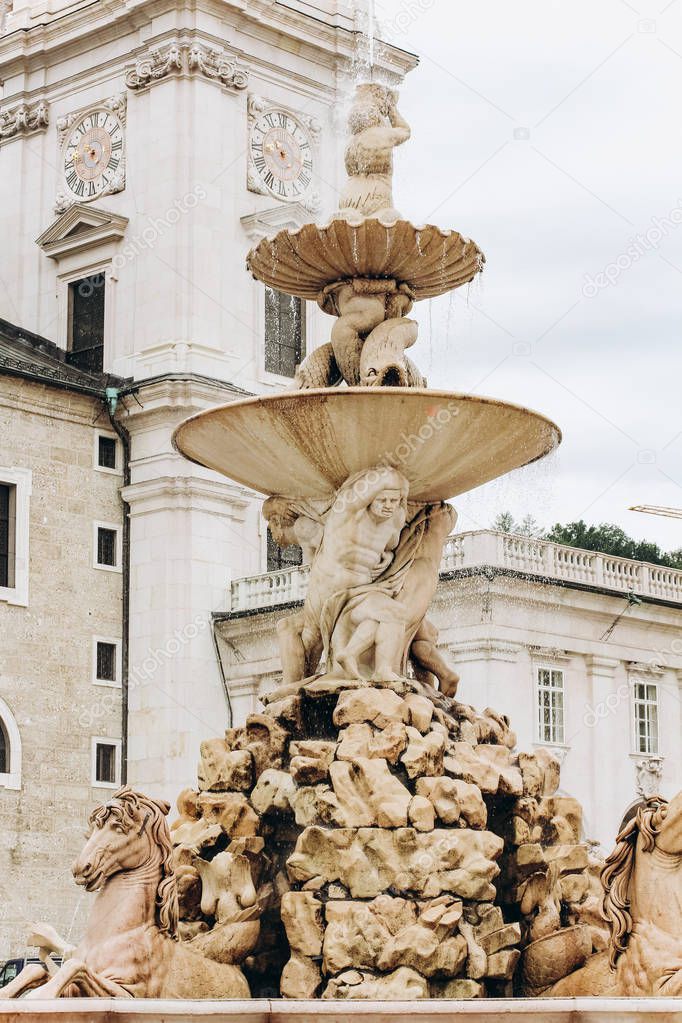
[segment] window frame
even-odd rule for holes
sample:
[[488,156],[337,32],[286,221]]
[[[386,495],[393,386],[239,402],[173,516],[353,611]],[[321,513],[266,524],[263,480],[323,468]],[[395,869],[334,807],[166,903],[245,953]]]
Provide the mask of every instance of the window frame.
[[[534,740],[535,744],[557,748],[566,748],[565,738],[566,734],[566,674],[564,668],[554,664],[536,662],[533,666],[533,688]],[[541,692],[546,691],[552,692],[552,688],[543,686],[540,681],[540,675],[541,671],[550,671],[550,677],[553,672],[561,675],[561,684],[560,691],[562,696],[561,709],[561,737],[552,739],[545,738],[542,734],[540,716],[541,707],[540,698]]]
[[0,483],[14,487],[14,582],[12,586],[0,586],[0,602],[21,606],[28,606],[29,596],[29,545],[30,523],[30,498],[32,491],[32,470],[23,468],[0,466]]
[[66,352],[70,352],[69,334],[70,318],[70,285],[81,279],[101,274],[105,277],[104,327],[103,334],[103,373],[111,371],[112,340],[114,336],[115,310],[115,284],[118,280],[118,276],[112,265],[112,258],[96,260],[90,263],[82,263],[76,268],[64,272],[57,275],[58,298],[59,336],[61,340],[61,346]]
[[[661,756],[660,749],[661,730],[660,725],[660,687],[658,681],[653,680],[638,676],[630,676],[630,712],[631,754],[637,757],[646,758],[657,758]],[[638,742],[638,735],[636,709],[638,705],[654,706],[656,711],[655,746],[655,750],[642,751],[637,748]],[[655,689],[655,701],[639,700],[636,695],[636,688],[639,684]]]
[[[289,386],[294,378],[269,371],[265,367],[266,340],[265,335],[265,285],[255,281],[258,295],[257,302],[257,322],[261,324],[261,335],[262,341],[259,345],[258,374],[259,381],[266,384],[282,386],[283,384]],[[301,299],[301,363],[308,353],[309,321],[308,301]]]
[[0,788],[17,791],[21,790],[22,752],[21,736],[17,723],[11,710],[7,703],[0,696],[0,718],[6,732],[9,746],[9,771],[0,773]]
[[[104,371],[104,362],[106,323],[106,313],[108,277],[105,271],[92,274],[87,274],[70,282],[67,286],[67,324],[66,351],[72,358],[68,361],[75,366],[79,364],[73,360],[73,356],[82,353],[89,352],[101,349],[101,366],[87,367],[83,366],[79,367],[87,372],[95,373]],[[102,291],[101,328],[102,334],[101,343],[95,346],[73,349],[74,303],[75,285],[91,279],[98,276],[102,276]]]
[[[93,635],[92,640],[92,653],[91,682],[95,685],[118,689],[122,689],[122,646],[120,638],[100,635]],[[115,680],[110,680],[100,679],[97,675],[97,643],[104,643],[113,645],[115,648]]]
[[[109,737],[99,736],[93,736],[91,740],[91,786],[94,788],[116,789],[120,787],[121,769],[121,750],[122,744],[121,739],[113,739]],[[97,768],[97,751],[98,745],[105,745],[115,747],[115,780],[112,782],[98,781],[96,776]]]
[[[115,523],[100,521],[95,521],[93,524],[93,559],[92,563],[93,567],[98,570],[118,573],[122,573],[122,528],[120,523]],[[116,534],[116,565],[109,565],[99,563],[97,559],[98,553],[98,529],[113,530]]]
[[[97,471],[109,475],[122,475],[122,467],[121,463],[122,449],[119,437],[113,432],[99,429],[94,431],[93,446],[93,468]],[[115,444],[115,468],[106,467],[99,464],[99,441],[101,437],[113,440]]]

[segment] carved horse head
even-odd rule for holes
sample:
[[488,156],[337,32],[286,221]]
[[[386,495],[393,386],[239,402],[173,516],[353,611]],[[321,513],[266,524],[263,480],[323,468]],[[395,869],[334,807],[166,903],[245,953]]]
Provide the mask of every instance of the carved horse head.
[[160,874],[156,896],[156,917],[159,930],[177,939],[178,905],[176,881],[172,860],[172,847],[166,816],[170,808],[168,803],[151,799],[126,786],[117,791],[111,800],[95,809],[89,819],[91,830],[87,843],[71,869],[76,882],[90,892],[102,889],[113,876],[122,872],[134,872],[145,868],[158,869]]
[[[626,949],[637,913],[654,902],[664,907],[668,904],[673,915],[678,913],[677,900],[674,896],[682,881],[682,791],[669,802],[659,796],[649,797],[619,833],[614,850],[606,859],[601,875],[604,892],[603,910],[610,929],[609,958],[610,966],[614,970],[619,957]],[[665,911],[656,919],[659,926],[666,930]]]

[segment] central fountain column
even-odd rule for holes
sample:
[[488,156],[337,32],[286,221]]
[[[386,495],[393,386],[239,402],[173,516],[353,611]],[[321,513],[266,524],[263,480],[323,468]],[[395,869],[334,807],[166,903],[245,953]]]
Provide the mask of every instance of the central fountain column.
[[[311,564],[306,600],[278,624],[283,681],[242,728],[202,744],[198,792],[183,793],[175,853],[185,872],[181,910],[185,935],[242,963],[254,993],[296,997],[400,999],[508,994],[524,945],[551,937],[550,967],[541,978],[531,956],[526,985],[565,975],[592,950],[592,936],[572,908],[587,892],[585,851],[579,844],[579,807],[556,799],[559,765],[550,753],[517,754],[509,722],[489,708],[479,712],[454,700],[458,678],[444,657],[427,612],[436,587],[443,545],[457,518],[447,499],[541,456],[558,444],[559,430],[543,417],[503,402],[425,389],[424,378],[405,353],[418,337],[411,304],[468,283],[484,264],[479,247],[456,233],[405,222],[392,203],[392,152],[410,136],[393,92],[374,84],[359,87],[351,112],[345,162],[349,177],[336,215],[324,228],[313,224],[263,240],[247,257],[252,274],[275,289],[317,302],[335,318],[329,341],[314,350],[298,369],[295,391],[238,402],[193,417],[176,430],[175,443],[183,454],[269,496],[263,510],[278,543],[299,543]],[[237,883],[247,864],[252,885]]]

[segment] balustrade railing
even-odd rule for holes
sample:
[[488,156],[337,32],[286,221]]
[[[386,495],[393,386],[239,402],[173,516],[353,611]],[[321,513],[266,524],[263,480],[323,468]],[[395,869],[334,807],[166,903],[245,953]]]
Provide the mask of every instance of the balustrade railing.
[[[669,568],[560,545],[543,540],[483,530],[452,535],[445,543],[440,573],[449,573],[485,565],[514,571],[546,579],[585,584],[625,593],[632,591],[641,596],[650,596],[682,603],[682,571]],[[231,586],[231,608],[233,612],[263,609],[301,601],[305,598],[310,568],[303,566],[235,580]]]

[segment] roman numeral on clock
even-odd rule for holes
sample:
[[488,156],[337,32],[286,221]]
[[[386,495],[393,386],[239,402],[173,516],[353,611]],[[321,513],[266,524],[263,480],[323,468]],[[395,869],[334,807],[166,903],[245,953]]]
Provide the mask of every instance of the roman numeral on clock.
[[264,157],[261,155],[257,155],[253,157],[254,161],[254,165],[258,171],[263,171],[266,166]]
[[81,197],[85,196],[84,195],[85,187],[85,182],[79,179],[73,189],[74,193]]

